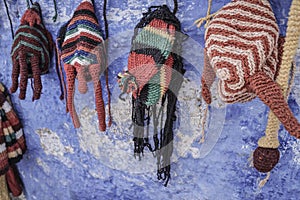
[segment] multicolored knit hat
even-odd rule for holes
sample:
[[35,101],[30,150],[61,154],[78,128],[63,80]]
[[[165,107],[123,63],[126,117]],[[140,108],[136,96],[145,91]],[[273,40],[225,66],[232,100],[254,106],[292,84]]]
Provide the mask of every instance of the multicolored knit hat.
[[[119,85],[124,94],[132,92],[132,99],[133,103],[132,112],[132,120],[134,124],[134,153],[139,156],[144,153],[144,148],[148,147],[150,151],[155,152],[157,157],[158,169],[157,174],[159,179],[165,180],[165,186],[167,186],[170,176],[170,160],[172,153],[173,127],[173,123],[176,118],[175,113],[178,92],[182,82],[182,76],[184,72],[182,59],[178,54],[181,50],[182,36],[180,36],[181,30],[181,25],[175,14],[177,7],[175,3],[175,12],[172,13],[166,5],[154,7],[150,7],[148,11],[136,26],[132,40],[132,45],[128,61],[128,71],[119,75]],[[151,109],[153,115],[154,133],[153,138],[154,144],[154,148],[150,145],[149,138],[149,130],[147,127],[147,134],[144,130],[146,123],[149,127],[150,121],[149,113]],[[163,116],[164,105],[167,104],[167,115],[163,129],[161,120],[161,125],[160,138],[157,129],[159,116]],[[161,99],[161,107],[157,108],[159,101]]]
[[12,107],[11,102],[8,95],[8,92],[2,83],[0,83],[0,162],[0,176],[6,173],[10,165],[18,162],[22,157],[26,150],[26,146],[25,139],[23,134],[22,125]]
[[42,20],[41,10],[39,5],[36,1],[32,7],[27,9],[23,16],[22,15],[21,23],[15,35],[11,51],[11,55],[13,64],[12,77],[12,86],[10,90],[13,94],[17,91],[18,87],[18,79],[20,74],[20,90],[19,99],[25,99],[26,95],[26,91],[28,78],[34,78],[34,90],[33,101],[39,99],[41,94],[42,88],[41,75],[48,72],[50,62],[52,54],[53,44],[52,37],[45,27]]
[[80,93],[86,93],[88,89],[87,82],[92,81],[94,83],[96,107],[99,121],[99,127],[102,132],[106,130],[104,102],[102,96],[102,90],[100,80],[100,76],[106,67],[106,52],[100,27],[94,10],[94,6],[91,0],[83,0],[74,13],[72,18],[61,28],[58,39],[58,46],[61,50],[60,57],[63,62],[67,80],[67,107],[70,112],[75,128],[80,128],[80,123],[73,103],[75,88],[75,78],[78,78],[78,89]]
[[0,176],[4,176],[7,184],[8,189],[15,197],[19,196],[22,192],[22,188],[21,183],[16,166],[14,165],[22,159],[24,153],[26,152],[27,148],[21,122],[19,120],[12,106],[8,91],[4,85],[0,82]]
[[[300,125],[289,108],[284,96],[281,88],[275,81],[279,71],[281,61],[283,44],[284,39],[280,38],[277,24],[272,9],[268,0],[234,0],[218,11],[208,25],[205,36],[205,55],[207,63],[205,64],[202,79],[202,94],[205,101],[210,105],[211,99],[210,88],[216,76],[219,80],[218,88],[220,96],[226,103],[244,102],[249,101],[257,96],[265,103],[284,126],[289,133],[297,138],[300,138]],[[269,171],[274,167],[279,158],[279,153],[277,149],[272,150],[266,149],[265,154],[269,154],[269,158],[273,157],[274,162],[270,162],[267,166],[263,166],[255,165],[258,170],[263,171]],[[261,156],[264,152],[258,152],[257,156]]]

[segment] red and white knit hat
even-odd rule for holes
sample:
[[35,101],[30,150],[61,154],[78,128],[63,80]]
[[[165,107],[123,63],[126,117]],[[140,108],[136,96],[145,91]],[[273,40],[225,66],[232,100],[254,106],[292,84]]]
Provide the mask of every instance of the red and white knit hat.
[[[300,125],[292,113],[287,104],[280,86],[275,82],[281,62],[284,39],[279,37],[279,30],[272,9],[268,0],[233,0],[217,12],[207,27],[205,37],[206,42],[205,45],[205,64],[202,76],[202,94],[205,101],[210,105],[211,99],[210,88],[216,76],[219,80],[218,86],[219,94],[222,100],[228,103],[243,102],[249,101],[258,96],[271,110],[291,135],[300,138]],[[279,152],[275,148],[274,159],[279,159]],[[261,171],[268,171],[274,167],[274,164],[270,164],[269,168]]]

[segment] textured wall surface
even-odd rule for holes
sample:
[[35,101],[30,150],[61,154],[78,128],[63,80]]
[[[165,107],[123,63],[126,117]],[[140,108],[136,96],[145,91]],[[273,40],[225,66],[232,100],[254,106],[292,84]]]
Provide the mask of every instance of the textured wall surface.
[[[82,124],[80,129],[74,130],[69,114],[65,114],[65,103],[59,100],[60,91],[59,84],[54,65],[51,66],[50,73],[42,77],[44,87],[41,100],[31,102],[32,90],[28,84],[26,100],[20,101],[16,92],[12,97],[25,128],[28,150],[22,161],[18,165],[25,187],[26,200],[143,199],[197,199],[202,200],[225,199],[299,199],[300,191],[300,142],[293,138],[281,127],[280,132],[280,147],[281,159],[271,174],[270,179],[263,188],[259,188],[259,181],[266,177],[249,165],[248,158],[257,145],[257,141],[264,133],[267,121],[268,109],[258,98],[246,104],[225,105],[216,99],[210,112],[205,143],[199,144],[201,127],[202,111],[200,96],[200,77],[203,65],[204,28],[197,29],[192,23],[198,18],[206,15],[207,0],[193,0],[179,1],[179,10],[177,16],[181,20],[183,29],[190,37],[184,45],[183,52],[187,70],[184,83],[179,96],[172,168],[172,178],[167,188],[157,181],[155,161],[151,154],[146,154],[143,162],[136,161],[133,156],[133,147],[130,126],[130,107],[129,96],[125,103],[117,98],[120,93],[116,83],[116,75],[126,67],[133,28],[150,5],[166,4],[173,8],[173,1],[147,0],[128,0],[122,1],[108,0],[107,14],[110,34],[110,85],[112,93],[112,108],[115,124],[106,132],[99,132],[94,103],[92,85],[88,94],[80,96],[76,90],[75,102]],[[10,77],[12,66],[9,55],[12,42],[9,25],[3,1],[0,1],[0,80],[9,87],[11,83]],[[71,0],[58,1],[58,21],[53,23],[54,8],[52,0],[40,1],[45,24],[55,39],[58,30],[71,16],[81,0]],[[282,34],[285,34],[290,1],[271,0]],[[15,31],[26,8],[26,1],[7,0]],[[296,68],[296,77],[289,100],[289,105],[299,120],[300,71]],[[103,26],[102,6],[104,1],[94,0],[98,18]],[[218,10],[230,0],[213,0],[212,12]]]

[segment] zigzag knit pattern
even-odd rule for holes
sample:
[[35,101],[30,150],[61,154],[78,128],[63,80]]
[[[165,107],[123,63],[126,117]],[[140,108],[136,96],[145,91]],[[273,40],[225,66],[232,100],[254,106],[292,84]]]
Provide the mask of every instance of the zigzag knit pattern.
[[59,38],[61,41],[61,58],[64,63],[64,69],[66,73],[67,81],[67,106],[72,118],[75,128],[81,127],[73,102],[75,89],[75,78],[78,77],[78,89],[80,93],[86,93],[88,89],[86,82],[93,81],[94,85],[96,106],[99,120],[99,127],[101,131],[105,131],[106,127],[105,120],[105,115],[104,102],[102,96],[102,90],[100,80],[100,74],[104,71],[105,65],[105,52],[104,43],[99,24],[95,14],[93,3],[89,0],[83,0],[77,8],[69,22],[61,29]]
[[53,47],[53,43],[51,35],[45,28],[42,22],[39,3],[35,3],[34,5],[25,12],[21,20],[21,24],[16,32],[11,51],[11,56],[13,64],[12,77],[12,86],[10,90],[14,94],[18,88],[18,79],[20,74],[20,92],[19,99],[25,99],[26,95],[27,79],[33,77],[34,79],[34,93],[33,100],[39,99],[41,94],[42,88],[41,75],[48,72]]
[[12,107],[10,100],[8,96],[8,92],[4,86],[0,82],[0,162],[0,176],[6,173],[10,165],[16,163],[21,159],[23,155],[26,150],[26,146],[25,139],[23,134],[22,125]]
[[68,23],[67,29],[65,34],[64,41],[62,47],[62,53],[61,57],[63,62],[71,65],[75,65],[75,63],[79,63],[80,67],[84,67],[89,65],[98,63],[97,57],[98,51],[94,52],[97,46],[103,46],[103,39],[97,19],[95,13],[93,5],[90,1],[83,1],[78,7],[74,13],[72,19]]

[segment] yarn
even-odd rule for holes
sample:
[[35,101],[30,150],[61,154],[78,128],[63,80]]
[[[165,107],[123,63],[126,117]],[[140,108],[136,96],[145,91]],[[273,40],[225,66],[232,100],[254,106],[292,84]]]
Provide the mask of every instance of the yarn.
[[[166,187],[171,176],[170,172],[171,168],[171,157],[173,149],[173,123],[176,119],[175,112],[178,92],[182,82],[182,76],[185,70],[183,69],[182,58],[173,52],[180,53],[183,39],[181,35],[181,25],[174,12],[177,12],[177,1],[173,2],[175,6],[173,14],[166,5],[150,7],[135,28],[134,35],[132,39],[132,45],[128,60],[128,71],[118,75],[118,79],[119,86],[123,93],[119,96],[122,98],[122,94],[127,93],[132,93],[132,112],[134,151],[134,155],[140,159],[140,161],[146,147],[155,154],[157,161],[157,178],[164,181]],[[149,133],[150,115],[151,111],[154,126],[153,141],[154,147],[150,144]],[[166,105],[167,112],[164,124],[164,110]],[[161,127],[159,132],[158,128],[159,123]]]
[[259,171],[265,173],[271,171],[275,166],[278,163],[280,155],[279,150],[276,148],[269,148],[257,147],[253,154],[253,163],[255,168]]
[[8,96],[8,92],[4,86],[4,85],[0,83],[1,87],[0,88],[0,161],[1,159],[0,166],[0,175],[5,174],[7,171],[10,165],[19,162],[27,148],[26,147],[25,139],[23,134],[22,125],[13,109]]
[[[289,89],[288,91],[289,85],[290,73],[293,60],[296,53],[296,50],[298,46],[298,42],[300,37],[300,28],[299,23],[300,17],[297,10],[300,10],[300,1],[293,1],[290,9],[287,29],[286,40],[283,46],[285,46],[280,50],[283,52],[281,65],[276,82],[279,84],[283,94],[286,98],[289,94]],[[258,148],[260,148],[261,156],[265,157],[264,161],[259,159],[261,158],[254,156],[254,162],[260,164],[254,165],[259,171],[262,171],[268,164],[273,158],[272,154],[269,159],[266,150],[262,149],[272,148],[274,149],[278,148],[279,144],[278,138],[278,134],[280,123],[276,115],[271,111],[270,112],[268,118],[268,122],[266,130],[265,136],[261,137],[258,142]],[[290,126],[294,126],[292,123]]]
[[5,176],[3,175],[1,175],[0,178],[0,189],[1,187],[0,194],[0,199],[3,200],[10,200],[9,194],[6,182]]
[[[274,113],[291,135],[300,138],[300,125],[292,113],[287,104],[281,91],[280,86],[274,81],[279,70],[278,47],[278,43],[279,37],[277,24],[269,2],[264,0],[257,0],[253,1],[247,0],[233,1],[222,8],[211,21],[206,31],[205,37],[206,41],[205,47],[211,66],[219,79],[218,89],[221,99],[227,103],[244,102],[249,101],[258,96]],[[204,76],[211,73],[206,68],[201,81],[205,84],[201,92],[207,96],[204,100],[209,99],[209,95],[206,95],[213,77],[209,76]]]
[[0,82],[0,175],[1,177],[5,176],[8,188],[14,197],[19,196],[22,192],[21,182],[18,177],[18,173],[15,164],[21,160],[23,156],[27,149],[25,139],[22,128],[22,125],[18,118],[18,117],[12,107],[11,100],[10,100],[8,91],[4,85]]
[[[106,130],[104,101],[103,100],[101,83],[99,79],[100,75],[105,69],[107,64],[106,57],[106,49],[100,28],[94,9],[92,1],[88,0],[83,0],[75,11],[71,19],[61,28],[57,42],[57,46],[61,51],[59,57],[63,62],[67,80],[67,111],[69,111],[76,129],[80,127],[80,123],[74,106],[75,78],[78,78],[78,89],[80,93],[86,93],[88,89],[86,82],[93,81],[94,87],[96,107],[99,121],[99,128],[102,132]],[[111,124],[110,101],[110,93],[109,95],[109,112],[110,120],[109,125]],[[108,73],[107,75],[107,85],[108,83]]]
[[[42,20],[40,6],[36,1],[31,8],[27,9],[23,16],[22,15],[21,23],[15,35],[11,51],[11,56],[13,65],[12,76],[12,85],[10,89],[11,93],[15,93],[20,86],[20,90],[19,99],[25,99],[26,95],[26,90],[27,86],[28,78],[34,78],[34,88],[33,101],[39,99],[42,91],[41,75],[48,73],[50,61],[52,55],[53,43],[51,35],[44,26]],[[18,80],[20,74],[20,85],[18,85]]]

